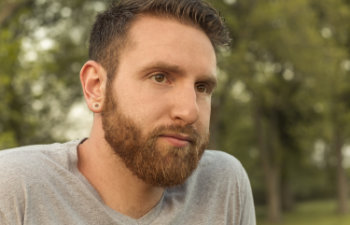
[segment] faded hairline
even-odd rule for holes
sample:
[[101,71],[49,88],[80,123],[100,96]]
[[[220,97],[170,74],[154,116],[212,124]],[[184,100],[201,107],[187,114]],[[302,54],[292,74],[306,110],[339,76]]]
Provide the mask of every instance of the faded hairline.
[[[227,30],[222,18],[216,10],[208,3],[204,1],[198,0],[144,0],[145,4],[141,4],[143,0],[121,0],[111,5],[109,9],[98,15],[92,30],[90,38],[89,54],[89,58],[101,64],[107,72],[109,80],[113,80],[118,66],[119,56],[132,46],[132,42],[129,31],[133,24],[144,15],[160,18],[166,18],[173,19],[183,24],[195,27],[204,32],[212,44],[217,53],[218,46],[224,46],[229,44],[230,40]],[[196,8],[198,3],[198,11]]]
[[215,45],[210,38],[200,26],[199,24],[195,24],[191,19],[187,18],[180,18],[168,13],[162,12],[157,13],[149,12],[141,12],[143,13],[136,14],[127,24],[125,28],[125,32],[110,42],[110,44],[106,47],[106,51],[111,53],[106,56],[104,60],[96,61],[100,63],[107,72],[107,76],[110,84],[114,79],[118,70],[119,59],[124,52],[133,47],[134,42],[130,34],[131,27],[138,21],[145,17],[148,17],[169,19],[194,28],[200,30],[207,36],[211,43],[216,53],[217,53],[217,48],[216,50]]

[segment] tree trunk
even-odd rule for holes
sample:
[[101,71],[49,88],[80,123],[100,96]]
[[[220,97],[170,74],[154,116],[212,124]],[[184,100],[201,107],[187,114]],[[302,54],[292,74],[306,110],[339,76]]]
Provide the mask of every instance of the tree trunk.
[[255,124],[256,132],[262,164],[265,180],[266,192],[266,196],[268,208],[268,220],[273,223],[277,223],[281,221],[282,214],[281,205],[280,180],[280,170],[277,163],[273,161],[271,156],[273,151],[272,147],[269,147],[268,141],[269,139],[268,134],[264,128],[261,114],[259,110],[260,109],[256,109],[255,114]]
[[281,182],[281,194],[282,200],[281,198],[283,212],[284,211],[290,211],[294,209],[295,202],[294,199],[293,190],[292,192],[291,185],[290,180],[291,180],[289,168],[291,162],[290,162],[288,158],[284,157],[284,162],[282,163]]
[[334,137],[334,145],[336,156],[336,163],[337,191],[337,197],[338,209],[338,213],[342,214],[346,214],[348,211],[348,190],[347,183],[346,172],[343,166],[343,159],[342,148],[344,143],[343,140],[341,133],[339,129],[336,129]]
[[265,182],[267,189],[268,210],[268,220],[274,223],[277,223],[281,221],[282,214],[281,209],[280,187],[279,174],[278,169],[274,168],[274,170],[270,165],[270,168],[264,168],[265,176]]
[[19,1],[14,1],[2,3],[0,3],[1,8],[0,13],[0,27],[2,27],[5,22],[9,19],[20,9],[25,6],[27,6],[32,4],[35,2],[32,0],[17,0]]

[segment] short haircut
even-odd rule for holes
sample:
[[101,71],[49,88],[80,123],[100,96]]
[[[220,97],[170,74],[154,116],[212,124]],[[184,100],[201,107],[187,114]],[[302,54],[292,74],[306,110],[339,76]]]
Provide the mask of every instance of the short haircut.
[[119,54],[127,42],[127,37],[128,31],[133,21],[140,15],[146,14],[163,17],[173,18],[182,23],[190,24],[198,27],[206,33],[216,51],[219,46],[224,46],[229,44],[230,40],[228,32],[221,17],[217,11],[207,3],[201,0],[120,0],[114,2],[107,10],[98,15],[91,32],[89,47],[89,58],[100,63],[107,71],[109,80],[113,80],[115,71],[117,67]]

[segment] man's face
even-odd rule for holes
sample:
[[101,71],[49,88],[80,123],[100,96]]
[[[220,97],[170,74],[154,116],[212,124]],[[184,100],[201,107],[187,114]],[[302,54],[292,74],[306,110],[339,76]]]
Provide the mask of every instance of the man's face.
[[202,31],[192,26],[182,24],[174,20],[159,17],[141,16],[134,22],[129,31],[128,37],[129,41],[127,46],[120,55],[116,74],[112,84],[107,87],[106,96],[102,120],[106,140],[112,148],[134,174],[147,183],[152,185],[165,187],[183,183],[190,175],[197,166],[201,156],[208,142],[211,96],[216,80],[215,70],[216,66],[215,52],[209,39]]

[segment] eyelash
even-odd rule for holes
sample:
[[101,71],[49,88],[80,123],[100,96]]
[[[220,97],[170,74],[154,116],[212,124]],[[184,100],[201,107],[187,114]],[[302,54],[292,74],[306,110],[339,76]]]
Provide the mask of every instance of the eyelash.
[[[155,82],[160,84],[165,82],[170,83],[170,81],[167,73],[160,72],[156,72],[156,73],[151,74],[149,78]],[[200,93],[212,94],[212,88],[209,84],[205,83],[196,83],[195,86],[196,90]],[[161,81],[157,81],[156,79],[158,75],[162,75],[164,80]],[[203,91],[199,91],[198,87],[201,87],[204,86],[205,90]]]
[[[200,83],[195,85],[197,86],[196,87],[197,91],[199,91],[201,93],[202,93],[206,92],[206,94],[208,90],[208,86],[206,84]],[[204,86],[205,90],[204,91],[200,91],[200,87],[201,88],[203,88]]]
[[150,79],[151,79],[156,82],[159,83],[163,83],[163,81],[158,81],[156,80],[158,75],[162,75],[164,79],[164,80],[169,82],[169,80],[166,73],[158,72],[150,75]]
[[[205,83],[198,83],[197,85],[196,83],[196,88],[200,93],[212,94],[210,93],[212,93],[212,89],[213,89],[209,84]],[[200,86],[204,86],[205,90],[203,91],[199,91],[198,88],[198,87],[202,87]]]

